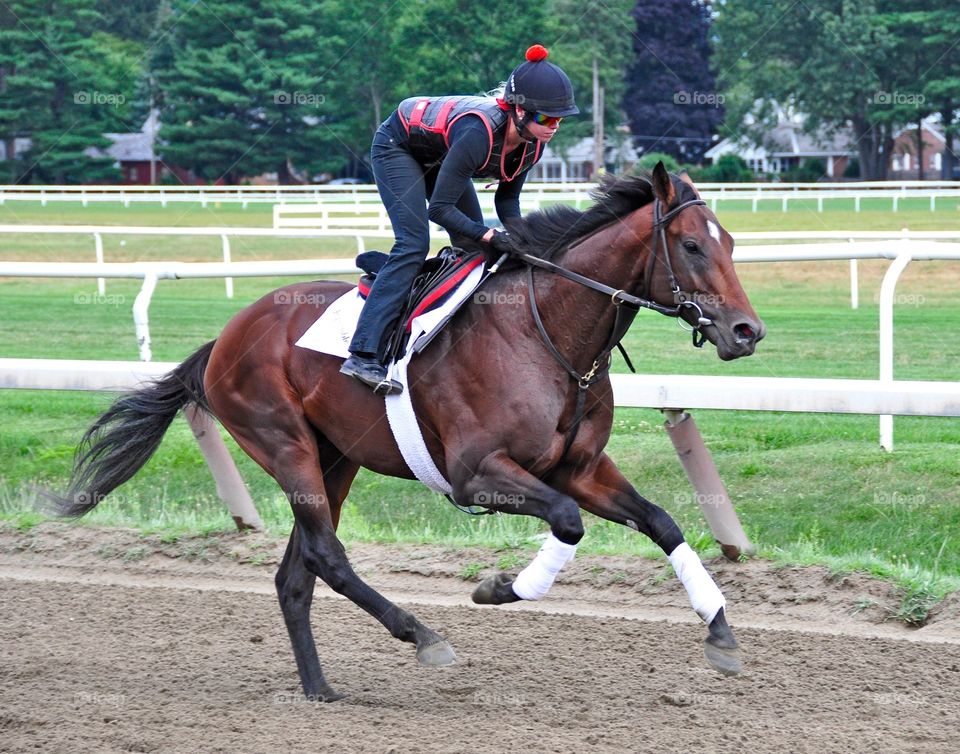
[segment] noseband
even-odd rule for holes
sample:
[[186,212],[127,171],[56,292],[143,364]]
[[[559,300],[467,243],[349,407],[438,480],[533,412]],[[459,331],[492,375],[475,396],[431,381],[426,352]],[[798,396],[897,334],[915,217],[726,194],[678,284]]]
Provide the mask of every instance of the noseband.
[[[692,338],[694,347],[701,347],[706,339],[700,328],[713,324],[690,294],[682,292],[674,273],[666,237],[666,228],[673,219],[688,207],[707,204],[701,198],[684,202],[664,214],[660,200],[655,198],[651,255],[645,272],[644,297],[637,297],[537,257],[524,253],[515,256],[527,265],[529,297],[532,315],[542,339],[554,357],[578,384],[578,395],[572,423],[568,430],[563,455],[568,451],[574,440],[583,414],[586,390],[605,375],[609,368],[612,349],[619,346],[632,372],[633,368],[620,343],[640,309],[645,308],[679,319],[685,308],[694,308],[697,313],[697,324],[692,327]],[[544,327],[536,301],[533,272],[535,267],[546,270],[608,296],[616,309],[615,321],[606,345],[586,373],[581,374],[558,350]],[[663,256],[670,288],[677,305],[669,308],[650,299],[651,279],[660,246],[663,250]]]

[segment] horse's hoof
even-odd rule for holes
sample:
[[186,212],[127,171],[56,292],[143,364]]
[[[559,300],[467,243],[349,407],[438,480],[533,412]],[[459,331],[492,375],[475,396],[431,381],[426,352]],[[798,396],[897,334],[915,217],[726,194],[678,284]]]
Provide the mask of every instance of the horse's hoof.
[[718,672],[727,676],[736,676],[743,670],[737,641],[731,628],[726,621],[724,608],[721,608],[708,626],[709,634],[704,643],[704,652],[708,663]]
[[739,675],[742,671],[742,664],[739,649],[734,648],[716,646],[709,637],[704,643],[704,651],[705,657],[709,665],[715,670],[725,676],[734,676]]
[[305,693],[304,698],[310,701],[326,703],[334,702],[346,698],[346,694],[338,692],[330,686],[325,686],[320,690],[313,693]]
[[505,573],[499,573],[486,579],[473,591],[472,600],[478,604],[488,604],[495,605],[513,602],[521,599],[513,592],[512,585],[515,578]]
[[458,660],[452,646],[447,642],[442,640],[417,650],[417,658],[420,664],[425,666],[440,667],[452,665]]

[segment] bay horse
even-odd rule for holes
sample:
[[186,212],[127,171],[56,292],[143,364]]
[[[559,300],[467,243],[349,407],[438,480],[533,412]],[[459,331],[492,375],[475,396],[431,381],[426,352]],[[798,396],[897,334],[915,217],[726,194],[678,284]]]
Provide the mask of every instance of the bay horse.
[[[476,602],[496,604],[541,597],[584,534],[580,508],[646,534],[665,551],[709,631],[703,647],[709,664],[726,675],[740,672],[739,646],[725,617],[724,599],[668,513],[639,494],[603,451],[611,432],[613,409],[608,357],[632,318],[621,313],[645,307],[683,318],[727,360],[751,354],[765,330],[737,279],[732,262],[733,242],[686,177],[671,176],[659,163],[648,177],[610,178],[601,183],[589,210],[555,207],[512,222],[508,228],[522,263],[508,264],[484,283],[486,305],[475,302],[462,308],[432,343],[409,364],[408,386],[430,457],[451,485],[453,501],[537,517],[550,524],[549,540],[521,575],[498,574],[476,588]],[[384,399],[339,371],[341,359],[293,346],[318,315],[318,308],[290,302],[332,302],[353,286],[337,281],[294,284],[269,294],[235,315],[216,340],[204,345],[164,377],[120,397],[83,435],[67,494],[48,496],[56,516],[80,517],[138,471],[156,449],[178,410],[195,403],[220,421],[244,451],[278,482],[291,504],[295,523],[275,583],[305,696],[329,702],[343,697],[325,679],[309,624],[316,577],[378,619],[394,637],[414,644],[422,665],[447,665],[457,658],[445,639],[366,584],[353,570],[337,534],[341,508],[360,466],[393,477],[413,478],[388,426]]]

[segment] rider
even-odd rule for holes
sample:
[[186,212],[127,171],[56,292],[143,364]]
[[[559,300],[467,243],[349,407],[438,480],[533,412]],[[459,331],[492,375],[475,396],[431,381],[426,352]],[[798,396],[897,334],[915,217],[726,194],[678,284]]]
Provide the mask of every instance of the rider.
[[498,184],[494,201],[500,222],[520,216],[519,194],[528,171],[541,158],[543,146],[554,136],[563,117],[579,114],[570,80],[559,67],[547,61],[548,51],[539,44],[528,48],[525,62],[515,68],[507,81],[502,99],[468,96],[414,97],[404,100],[376,132],[371,151],[372,167],[377,186],[393,227],[396,240],[367,297],[341,373],[352,376],[384,395],[402,392],[402,385],[389,379],[383,363],[390,325],[399,318],[414,281],[430,249],[429,221],[436,222],[449,232],[452,240],[461,237],[486,242],[498,254],[510,249],[506,233],[485,226],[471,178],[493,178]]

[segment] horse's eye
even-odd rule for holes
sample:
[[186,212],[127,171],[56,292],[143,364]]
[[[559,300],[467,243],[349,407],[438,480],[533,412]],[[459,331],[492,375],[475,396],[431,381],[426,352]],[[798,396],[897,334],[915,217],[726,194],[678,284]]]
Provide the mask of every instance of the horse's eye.
[[700,249],[698,245],[695,241],[691,240],[687,240],[683,242],[684,249],[691,253],[699,253]]

